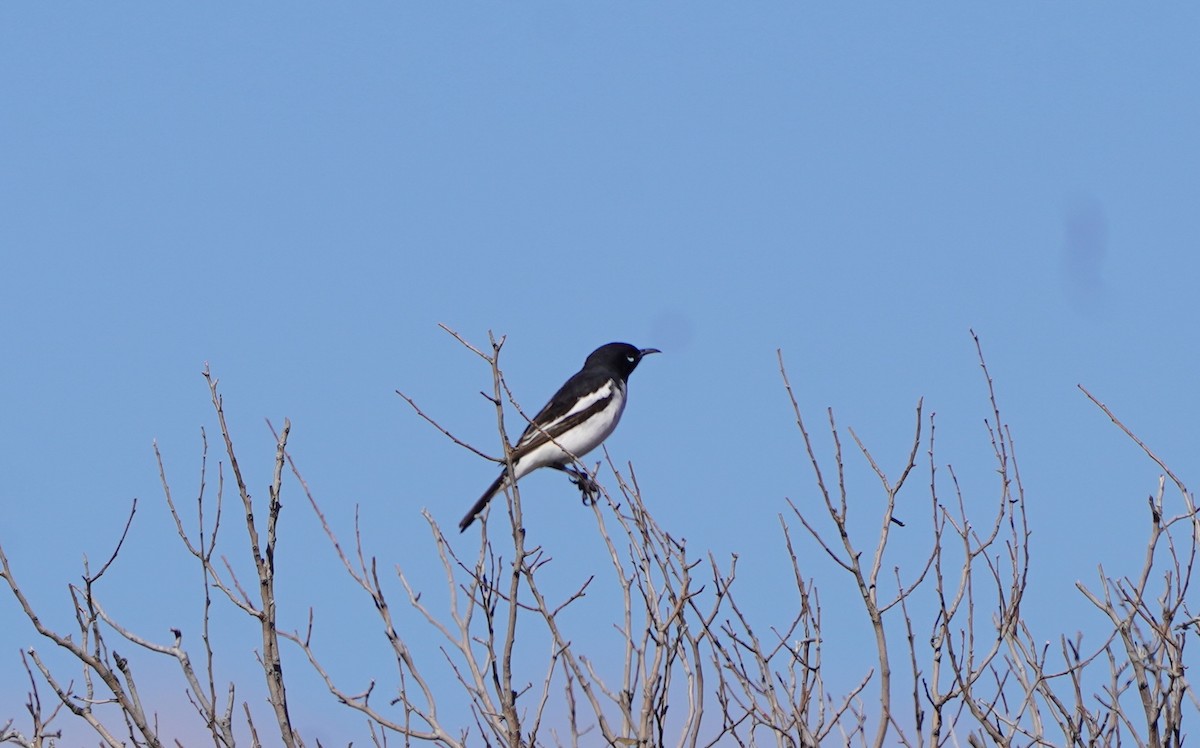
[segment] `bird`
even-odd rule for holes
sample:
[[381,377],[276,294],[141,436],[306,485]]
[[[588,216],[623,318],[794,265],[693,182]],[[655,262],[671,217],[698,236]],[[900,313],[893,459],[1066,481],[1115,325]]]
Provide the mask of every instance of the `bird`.
[[[591,479],[570,467],[573,462],[599,446],[615,429],[625,408],[628,378],[644,357],[661,351],[655,348],[639,348],[624,342],[612,342],[595,349],[586,359],[582,368],[568,379],[531,421],[511,450],[512,481],[517,480],[538,468],[549,467],[568,473],[586,494]],[[509,479],[509,469],[507,465],[459,523],[460,532],[467,529]]]

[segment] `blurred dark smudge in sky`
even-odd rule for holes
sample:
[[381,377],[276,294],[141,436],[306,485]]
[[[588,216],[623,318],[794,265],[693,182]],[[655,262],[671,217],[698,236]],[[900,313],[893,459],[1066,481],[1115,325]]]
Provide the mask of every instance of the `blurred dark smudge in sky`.
[[676,309],[666,309],[656,314],[651,323],[651,330],[648,341],[636,343],[642,346],[649,346],[661,348],[665,352],[670,350],[678,353],[689,348],[694,335],[693,320],[684,311]]
[[1073,197],[1067,204],[1063,213],[1063,241],[1060,266],[1061,280],[1069,301],[1077,311],[1090,315],[1099,311],[1105,302],[1106,286],[1103,275],[1103,266],[1108,250],[1108,220],[1103,204],[1091,195]]

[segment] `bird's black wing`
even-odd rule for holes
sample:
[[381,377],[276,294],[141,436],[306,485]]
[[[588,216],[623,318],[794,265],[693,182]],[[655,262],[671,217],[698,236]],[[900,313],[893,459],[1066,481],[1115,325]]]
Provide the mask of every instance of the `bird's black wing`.
[[[513,447],[515,460],[549,441],[557,438],[604,408],[609,404],[618,386],[616,379],[608,372],[584,369],[572,376],[531,420]],[[572,413],[580,401],[603,390],[606,386],[610,388],[607,396],[597,397],[587,407]]]
[[[565,433],[602,410],[609,404],[618,385],[614,378],[603,372],[584,369],[572,376],[534,417],[513,447],[513,458],[514,462],[530,452]],[[460,531],[464,531],[485,508],[496,493],[500,491],[508,474],[506,467],[471,508],[459,523]],[[575,412],[571,412],[581,400],[601,391],[607,385],[611,389],[607,396],[596,397],[588,406]]]

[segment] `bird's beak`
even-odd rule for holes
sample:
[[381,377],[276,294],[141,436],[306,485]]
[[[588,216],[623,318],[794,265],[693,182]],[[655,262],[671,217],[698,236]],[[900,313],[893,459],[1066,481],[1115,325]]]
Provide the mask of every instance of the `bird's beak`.
[[657,353],[661,353],[660,349],[650,348],[646,348],[644,349],[640,349],[639,354],[640,357],[643,357],[647,355]]

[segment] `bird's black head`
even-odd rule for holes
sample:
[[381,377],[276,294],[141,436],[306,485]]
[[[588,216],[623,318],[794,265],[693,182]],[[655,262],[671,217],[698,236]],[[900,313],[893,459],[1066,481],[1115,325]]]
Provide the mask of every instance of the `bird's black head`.
[[618,372],[622,379],[626,379],[638,365],[644,356],[654,353],[661,353],[658,349],[653,348],[639,349],[627,343],[614,342],[602,346],[591,353],[585,362],[584,368],[595,367],[608,367]]

